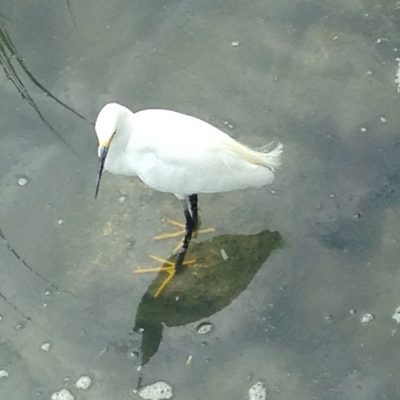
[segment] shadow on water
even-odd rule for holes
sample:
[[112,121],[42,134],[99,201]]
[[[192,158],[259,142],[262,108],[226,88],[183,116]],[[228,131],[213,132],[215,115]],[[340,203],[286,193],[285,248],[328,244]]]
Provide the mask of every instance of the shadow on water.
[[[196,259],[195,263],[185,269],[184,273],[177,275],[156,299],[153,294],[165,278],[165,273],[161,271],[150,286],[140,302],[136,315],[134,331],[142,333],[141,352],[142,364],[146,364],[157,351],[162,339],[163,326],[179,326],[188,324],[210,316],[227,306],[246,288],[273,250],[282,246],[282,239],[280,233],[266,230],[254,235],[222,235],[205,242],[194,244],[190,249],[187,259]],[[167,260],[174,262],[175,256]]]
[[20,69],[24,72],[27,78],[47,96],[59,105],[71,112],[78,117],[91,123],[89,120],[76,110],[58,98],[39,81],[29,69],[22,58],[18,53],[16,48],[3,22],[4,18],[0,13],[0,64],[4,71],[7,78],[17,90],[20,95],[33,109],[39,118],[58,138],[60,140],[73,151],[73,150],[58,131],[51,125],[42,112],[26,86],[23,79],[20,75],[17,70]]

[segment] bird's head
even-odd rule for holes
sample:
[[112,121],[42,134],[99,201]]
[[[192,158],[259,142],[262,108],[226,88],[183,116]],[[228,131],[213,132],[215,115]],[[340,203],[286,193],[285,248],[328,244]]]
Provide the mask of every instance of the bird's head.
[[95,126],[95,130],[98,140],[98,152],[99,166],[96,185],[95,198],[96,198],[99,190],[101,177],[104,169],[104,165],[111,142],[117,130],[117,125],[120,114],[123,107],[118,104],[114,103],[109,103],[104,106],[99,113],[96,120]]

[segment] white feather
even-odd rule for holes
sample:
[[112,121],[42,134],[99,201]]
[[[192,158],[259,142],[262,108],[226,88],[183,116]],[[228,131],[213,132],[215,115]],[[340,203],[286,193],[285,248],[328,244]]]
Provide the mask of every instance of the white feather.
[[274,148],[261,151],[254,150],[236,141],[215,127],[197,118],[169,110],[153,109],[133,113],[123,106],[113,103],[105,106],[100,112],[96,122],[96,132],[101,143],[111,142],[105,165],[106,169],[111,173],[125,175],[136,175],[149,186],[161,191],[174,193],[180,198],[190,194],[220,192],[262,186],[271,183],[274,178],[273,171],[279,166],[283,146],[279,142]]

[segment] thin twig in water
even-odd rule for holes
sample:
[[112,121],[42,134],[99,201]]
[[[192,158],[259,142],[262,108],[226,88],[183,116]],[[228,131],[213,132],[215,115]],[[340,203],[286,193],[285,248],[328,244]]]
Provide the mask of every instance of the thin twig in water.
[[71,5],[70,0],[66,0],[68,10],[71,17],[71,19],[73,23],[76,28],[78,27],[75,19],[74,14],[73,14]]

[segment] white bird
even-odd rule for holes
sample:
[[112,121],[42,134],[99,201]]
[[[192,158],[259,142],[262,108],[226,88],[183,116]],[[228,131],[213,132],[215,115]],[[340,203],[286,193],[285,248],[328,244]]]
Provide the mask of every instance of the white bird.
[[225,133],[208,123],[197,118],[169,110],[157,109],[142,110],[134,113],[124,106],[115,103],[111,103],[104,106],[99,113],[96,121],[95,128],[99,144],[98,148],[99,166],[95,197],[97,197],[103,168],[113,174],[139,177],[146,185],[159,191],[173,193],[178,199],[183,200],[186,223],[186,231],[182,246],[178,254],[175,268],[177,272],[181,270],[185,256],[193,231],[198,228],[197,193],[208,193],[223,192],[253,187],[260,187],[271,183],[274,178],[274,170],[280,166],[280,160],[283,147],[281,143],[272,148],[269,144],[261,151],[254,150],[238,142]]

